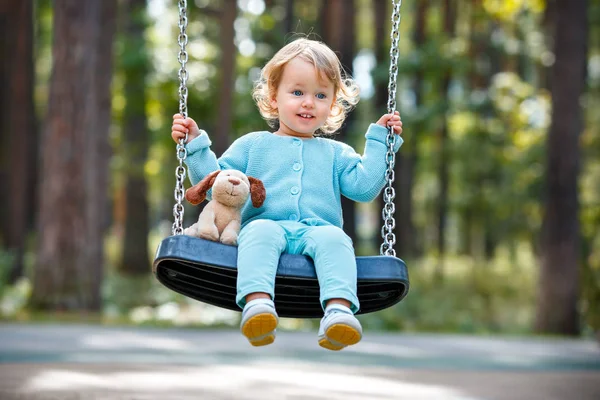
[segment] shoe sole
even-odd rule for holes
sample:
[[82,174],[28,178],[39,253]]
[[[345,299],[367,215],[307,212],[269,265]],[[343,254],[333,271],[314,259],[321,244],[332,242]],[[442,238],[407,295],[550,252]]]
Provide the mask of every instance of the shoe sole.
[[341,350],[347,346],[337,346],[329,341],[327,338],[323,338],[318,342],[320,346],[326,349],[334,351],[338,351]]
[[348,346],[356,344],[361,340],[362,336],[360,332],[351,326],[343,324],[334,324],[326,330],[325,337],[318,341],[320,346],[329,350],[338,351]]
[[243,335],[248,339],[253,346],[262,346],[270,344],[274,342],[275,338],[274,330],[277,328],[277,319],[272,313],[261,313],[249,318],[244,324],[241,330]]

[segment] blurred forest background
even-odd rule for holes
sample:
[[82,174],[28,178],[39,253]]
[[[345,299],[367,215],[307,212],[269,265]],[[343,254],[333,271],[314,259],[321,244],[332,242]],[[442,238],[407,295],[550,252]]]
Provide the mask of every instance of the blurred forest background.
[[[489,333],[592,335],[600,326],[600,0],[404,0],[401,11],[398,107],[403,118],[405,143],[398,156],[396,168],[396,252],[409,265],[411,288],[408,297],[394,308],[361,317],[370,329]],[[240,314],[207,307],[162,288],[151,275],[152,256],[161,239],[171,234],[176,156],[170,133],[171,116],[178,111],[178,1],[169,0],[1,0],[0,5],[0,218],[0,312],[3,320],[47,320],[190,325],[235,325]],[[338,137],[362,152],[365,128],[386,110],[390,36],[391,0],[192,0],[188,2],[189,112],[211,136],[218,155],[237,137],[254,130],[267,129],[249,94],[262,66],[280,47],[302,33],[331,45],[362,88],[362,100]],[[355,240],[358,254],[378,254],[381,205],[345,203],[345,229]],[[184,227],[192,223],[200,210],[186,205]],[[289,328],[302,328],[311,321],[285,321]]]

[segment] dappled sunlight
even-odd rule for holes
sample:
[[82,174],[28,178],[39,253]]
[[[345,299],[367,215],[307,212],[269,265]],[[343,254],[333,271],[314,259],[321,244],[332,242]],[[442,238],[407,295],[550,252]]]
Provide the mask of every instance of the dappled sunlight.
[[128,348],[147,349],[160,349],[164,351],[184,351],[189,350],[190,343],[186,340],[171,338],[167,336],[149,336],[145,334],[131,331],[113,332],[110,337],[110,341],[107,340],[106,335],[102,333],[98,334],[85,335],[81,337],[80,341],[83,346],[92,350]]
[[12,317],[23,311],[31,294],[32,286],[30,279],[26,278],[21,278],[13,285],[4,289],[5,290],[0,292],[0,317]]
[[181,302],[170,301],[155,307],[145,306],[134,308],[129,314],[129,319],[133,322],[139,324],[149,322],[168,322],[178,326],[207,326],[222,325],[233,326],[238,324],[240,313],[232,310],[224,309],[195,301],[185,299]]
[[591,398],[593,382],[597,382],[600,369],[600,349],[594,341],[555,339],[498,338],[455,335],[413,335],[367,334],[361,343],[339,352],[331,352],[317,346],[317,333],[281,332],[273,345],[260,348],[251,347],[239,332],[110,328],[85,326],[35,326],[10,325],[0,328],[0,399],[54,398],[66,400],[100,396],[104,399],[169,400],[197,399],[216,400],[234,399],[289,400],[480,400],[524,398],[534,400],[562,398],[548,395],[561,388],[581,400]]
[[525,10],[529,10],[535,13],[542,13],[545,8],[545,0],[483,0],[483,8],[491,15],[501,20],[510,21],[514,19],[518,13]]
[[570,362],[583,359],[593,362],[600,353],[597,345],[592,342],[580,342],[572,343],[568,352],[561,348],[560,343],[553,339],[541,340],[534,340],[511,338],[477,337],[466,337],[443,335],[401,335],[394,342],[386,341],[368,340],[355,347],[345,350],[346,353],[360,354],[371,357],[394,359],[394,362],[454,370],[454,369],[477,365],[477,369],[488,368],[538,368],[543,365],[557,363],[561,360]]
[[236,399],[250,399],[260,395],[260,399],[281,399],[286,397],[318,399],[431,399],[462,400],[473,399],[449,387],[416,383],[376,376],[357,375],[350,369],[325,370],[323,366],[312,364],[293,365],[286,363],[262,363],[245,367],[229,365],[218,365],[202,368],[183,368],[173,371],[117,371],[104,374],[81,372],[76,370],[54,369],[47,369],[31,377],[25,386],[24,391],[63,391],[78,392],[91,389],[104,390],[135,391],[141,393],[170,393],[174,390],[185,391],[198,391],[206,396],[207,392],[222,393]]
[[388,343],[384,343],[364,342],[359,345],[347,350],[347,352],[360,353],[371,355],[383,355],[391,357],[412,358],[417,359],[421,359],[433,356],[434,352],[412,346],[396,344],[392,345]]

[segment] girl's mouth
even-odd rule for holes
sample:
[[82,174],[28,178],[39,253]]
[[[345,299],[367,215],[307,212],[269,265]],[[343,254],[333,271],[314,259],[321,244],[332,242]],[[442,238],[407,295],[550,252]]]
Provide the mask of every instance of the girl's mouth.
[[312,115],[308,114],[298,114],[298,116],[304,119],[310,119],[315,118]]

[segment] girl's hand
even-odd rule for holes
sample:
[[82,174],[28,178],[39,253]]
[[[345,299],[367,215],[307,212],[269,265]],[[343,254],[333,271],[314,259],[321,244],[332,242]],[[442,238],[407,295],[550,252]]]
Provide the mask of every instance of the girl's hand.
[[184,119],[181,114],[176,114],[173,116],[172,133],[172,139],[178,144],[180,139],[185,139],[186,132],[188,135],[187,143],[188,143],[195,138],[199,136],[201,132],[196,122],[192,118],[188,117]]
[[398,110],[393,114],[385,114],[375,123],[384,127],[392,126],[395,134],[401,135],[402,131],[402,123]]

